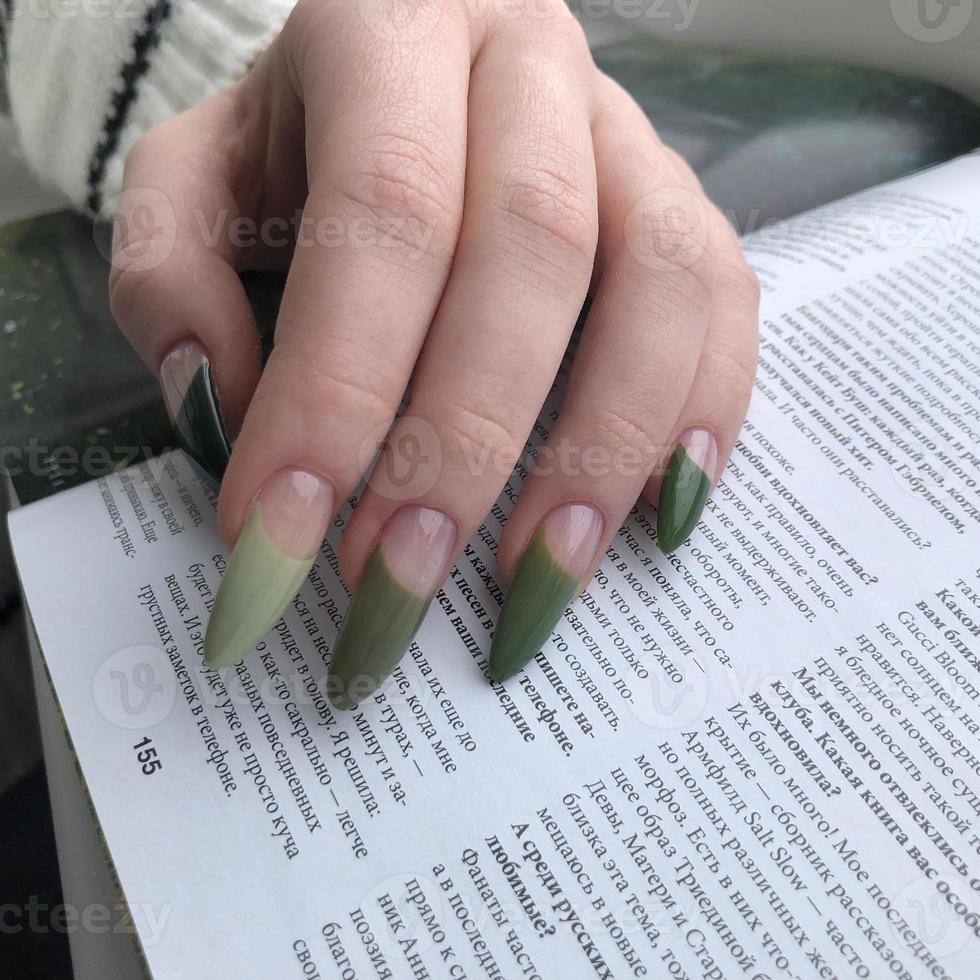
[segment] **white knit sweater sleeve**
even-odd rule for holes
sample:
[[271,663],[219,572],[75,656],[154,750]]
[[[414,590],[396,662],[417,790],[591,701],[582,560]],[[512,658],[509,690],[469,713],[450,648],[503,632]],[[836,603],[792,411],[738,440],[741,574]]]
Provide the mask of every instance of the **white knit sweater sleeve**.
[[240,77],[280,30],[296,0],[0,0],[0,70],[5,71],[9,107],[27,160],[43,181],[65,192],[78,207],[95,213],[119,191],[125,157],[140,135],[156,123],[205,99]]

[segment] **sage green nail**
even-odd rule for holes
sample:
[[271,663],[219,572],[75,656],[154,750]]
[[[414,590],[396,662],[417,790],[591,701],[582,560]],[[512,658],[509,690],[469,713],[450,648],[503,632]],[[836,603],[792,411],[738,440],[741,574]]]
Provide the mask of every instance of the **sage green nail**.
[[670,553],[688,538],[697,525],[709,494],[717,459],[717,445],[713,434],[708,429],[690,429],[681,437],[670,459],[662,484],[658,507],[658,545],[663,553]]
[[267,481],[251,507],[222,579],[207,628],[204,646],[204,660],[213,668],[226,667],[240,660],[259,643],[278,621],[307,576],[323,537],[332,507],[332,490],[321,478],[301,469],[282,470]]
[[489,668],[492,679],[499,682],[517,674],[543,648],[564,611],[576,593],[581,579],[594,559],[603,528],[603,519],[598,510],[590,505],[575,503],[560,506],[550,513],[532,538],[521,560],[503,606],[491,646]]
[[352,709],[376,690],[395,668],[409,647],[423,621],[432,599],[445,576],[456,538],[455,522],[440,511],[413,505],[402,508],[388,523],[370,559],[349,607],[328,668],[327,693],[334,707],[343,710]]

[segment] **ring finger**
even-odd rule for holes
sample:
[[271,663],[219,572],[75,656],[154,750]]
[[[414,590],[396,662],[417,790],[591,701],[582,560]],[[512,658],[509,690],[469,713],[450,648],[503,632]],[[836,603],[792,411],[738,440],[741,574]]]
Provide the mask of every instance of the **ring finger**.
[[[570,459],[574,465],[541,467],[529,478],[504,533],[499,556],[505,572],[517,567],[493,640],[489,673],[498,681],[516,673],[542,648],[566,606],[628,514],[652,472],[659,464],[692,388],[715,311],[719,270],[743,260],[724,217],[709,203],[689,168],[658,140],[638,106],[617,86],[604,77],[600,83],[604,96],[594,127],[601,221],[597,265],[598,287],[577,353],[561,417],[550,435],[543,460]],[[749,309],[738,308],[731,318],[747,336],[754,335],[754,321]]]

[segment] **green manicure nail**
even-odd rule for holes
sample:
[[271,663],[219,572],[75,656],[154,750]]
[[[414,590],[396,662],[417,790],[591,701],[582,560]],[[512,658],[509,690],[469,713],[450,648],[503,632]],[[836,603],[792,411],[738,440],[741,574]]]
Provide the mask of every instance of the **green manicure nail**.
[[225,430],[209,361],[203,348],[194,341],[186,341],[174,348],[161,365],[160,377],[165,403],[173,424],[178,443],[206,481],[212,485],[220,484],[230,457],[230,447]]
[[672,552],[691,534],[701,517],[711,486],[717,455],[714,437],[707,429],[695,429],[685,433],[672,454],[662,484],[658,507],[658,545],[665,554]]
[[314,558],[300,559],[290,557],[271,540],[264,527],[259,504],[254,504],[227,566],[209,621],[205,638],[204,657],[208,665],[214,668],[226,667],[240,660],[264,637],[280,618],[284,609],[294,597],[312,566]]
[[444,513],[427,507],[412,505],[401,508],[387,523],[349,607],[333,653],[327,680],[327,693],[335,708],[349,710],[375,691],[396,666],[410,645],[427,612],[432,598],[445,576],[456,537],[455,522]]
[[521,562],[504,604],[492,643],[490,654],[490,675],[496,681],[502,681],[518,673],[543,647],[575,592],[579,580],[568,573],[553,558],[545,541],[543,528],[536,533]]
[[351,602],[334,649],[327,680],[327,691],[333,706],[343,711],[351,709],[375,691],[394,669],[410,645],[431,603],[431,596],[419,596],[400,585],[387,566],[380,546],[373,553],[359,586]]
[[490,675],[497,682],[515,675],[542,649],[577,589],[582,577],[593,562],[603,529],[603,519],[598,510],[589,504],[573,503],[560,506],[550,513],[534,535],[522,558],[502,609],[490,651]]
[[211,482],[220,484],[230,457],[230,450],[215,392],[209,364],[205,362],[195,373],[173,425],[181,447]]

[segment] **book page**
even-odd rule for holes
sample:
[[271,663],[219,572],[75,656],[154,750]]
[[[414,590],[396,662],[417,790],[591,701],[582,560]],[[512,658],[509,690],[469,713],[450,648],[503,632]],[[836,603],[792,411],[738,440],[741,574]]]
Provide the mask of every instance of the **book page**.
[[[326,666],[348,599],[338,576],[337,544],[350,508],[341,512],[301,593],[260,647],[236,667],[213,672],[201,660],[205,623],[226,562],[210,496],[177,453],[27,507],[11,516],[15,554],[47,665],[150,969],[156,977],[399,978],[850,978],[975,976],[980,934],[980,220],[980,158],[970,157],[756,233],[745,243],[764,286],[761,364],[749,421],[696,533],[669,558],[656,549],[654,512],[641,504],[615,538],[600,569],[526,672],[501,686],[487,680],[487,651],[501,600],[494,545],[522,479],[521,465],[437,598],[409,654],[381,689],[352,713],[333,712],[323,693]],[[531,453],[555,416],[550,405],[535,432]]]

